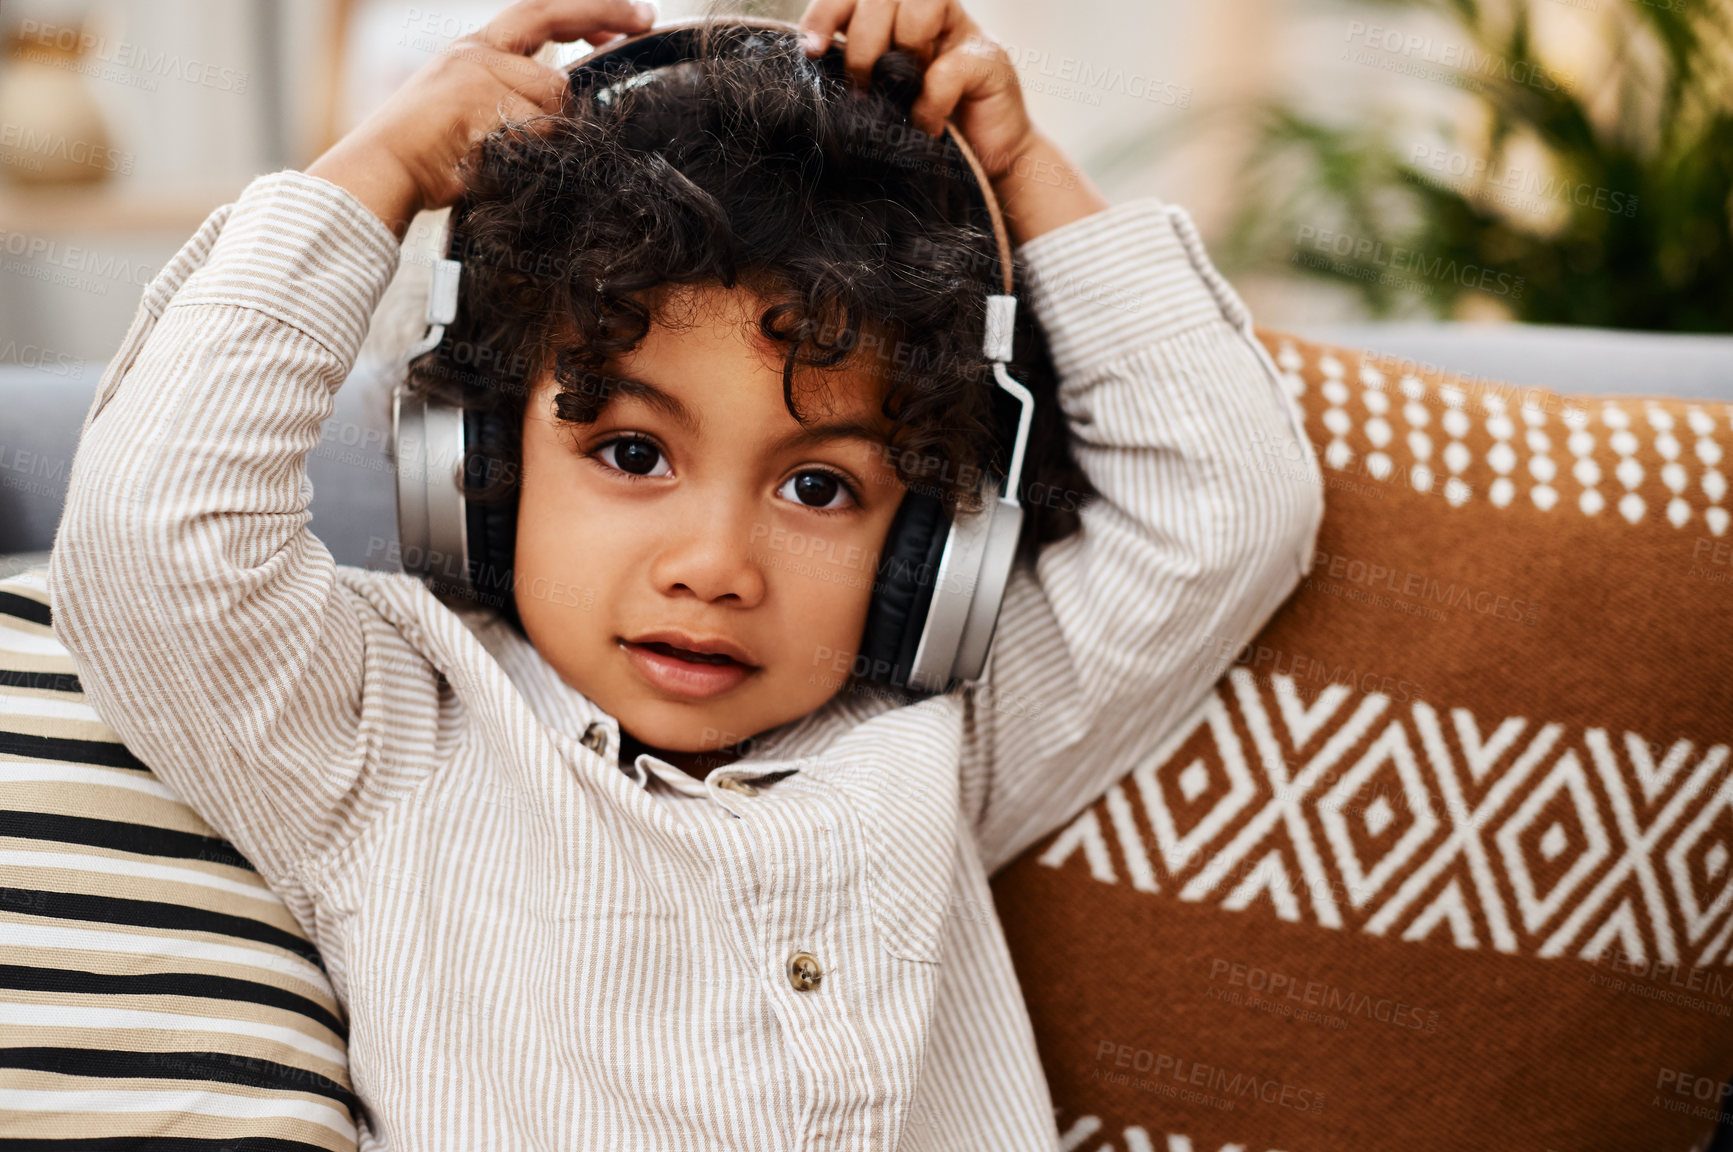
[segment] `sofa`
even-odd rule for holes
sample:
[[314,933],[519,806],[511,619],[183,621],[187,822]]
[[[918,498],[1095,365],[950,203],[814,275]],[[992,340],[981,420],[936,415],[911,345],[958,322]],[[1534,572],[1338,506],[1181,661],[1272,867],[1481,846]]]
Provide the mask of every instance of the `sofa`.
[[[1313,571],[1252,643],[1197,652],[1220,677],[1189,719],[1100,797],[993,877],[993,889],[1048,1073],[1061,1148],[1098,1152],[1296,1152],[1303,1149],[1710,1149],[1731,1138],[1720,1122],[1733,1084],[1733,606],[1733,338],[1511,327],[1357,325],[1257,333],[1305,414],[1326,489],[1326,514]],[[357,1107],[343,1060],[343,1020],[317,952],[247,863],[131,756],[81,699],[69,657],[54,644],[42,570],[98,365],[0,367],[0,975],[0,1138],[206,1139],[234,1147],[353,1148]],[[341,564],[398,566],[386,399],[389,355],[365,348],[309,463],[314,529]],[[1246,467],[1297,468],[1296,445],[1268,444]]]

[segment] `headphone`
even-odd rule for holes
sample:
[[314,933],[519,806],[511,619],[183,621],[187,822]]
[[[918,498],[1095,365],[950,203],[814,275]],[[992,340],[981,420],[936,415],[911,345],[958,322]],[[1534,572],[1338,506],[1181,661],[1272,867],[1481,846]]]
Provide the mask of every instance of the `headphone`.
[[[886,536],[862,637],[851,671],[858,680],[886,684],[920,694],[943,693],[982,674],[1011,571],[1024,513],[1016,496],[1035,403],[1030,392],[1008,374],[1016,313],[1010,239],[996,198],[978,158],[949,119],[944,131],[965,159],[992,223],[1002,294],[986,294],[984,350],[996,383],[1021,405],[1003,485],[989,473],[980,484],[985,506],[977,514],[953,515],[936,496],[907,489]],[[500,416],[412,396],[404,379],[394,389],[392,409],[399,535],[404,571],[420,577],[439,593],[496,604],[521,632],[512,594],[517,501],[488,505],[472,502],[465,492],[482,487],[491,468],[463,462],[494,459],[505,433]],[[615,90],[642,74],[694,59],[715,19],[702,17],[666,24],[588,53],[567,69],[574,93],[599,82]],[[454,207],[433,261],[425,337],[406,353],[406,362],[437,347],[456,314],[462,262],[451,258]],[[769,44],[774,37],[798,37],[798,25],[779,19],[730,17],[724,26],[750,29],[747,46]],[[815,63],[841,60],[842,43],[836,40]]]

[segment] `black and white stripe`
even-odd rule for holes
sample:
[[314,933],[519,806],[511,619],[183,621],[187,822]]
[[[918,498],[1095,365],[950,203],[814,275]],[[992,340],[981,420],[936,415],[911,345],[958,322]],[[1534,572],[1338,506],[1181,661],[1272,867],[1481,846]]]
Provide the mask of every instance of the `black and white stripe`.
[[0,1147],[202,1148],[249,1146],[287,1150],[354,1149],[356,1137],[345,1047],[347,1027],[318,952],[283,904],[245,859],[131,754],[86,702],[71,658],[52,634],[44,569],[0,581]]

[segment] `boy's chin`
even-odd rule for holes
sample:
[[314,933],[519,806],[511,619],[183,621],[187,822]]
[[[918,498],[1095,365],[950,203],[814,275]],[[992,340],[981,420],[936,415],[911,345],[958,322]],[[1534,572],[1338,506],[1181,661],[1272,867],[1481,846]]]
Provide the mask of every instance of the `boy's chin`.
[[640,754],[647,753],[690,774],[706,775],[711,768],[738,760],[738,753],[731,749],[717,749],[694,751],[682,751],[664,748],[640,738],[622,726],[621,730],[620,759],[621,764],[632,764]]

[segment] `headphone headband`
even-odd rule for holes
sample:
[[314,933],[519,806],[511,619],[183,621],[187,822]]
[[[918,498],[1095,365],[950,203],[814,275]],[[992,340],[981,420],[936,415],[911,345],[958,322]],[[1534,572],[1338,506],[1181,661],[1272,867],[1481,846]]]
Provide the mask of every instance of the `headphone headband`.
[[[798,24],[769,17],[731,16],[724,23],[705,16],[667,22],[643,33],[632,35],[595,49],[569,66],[568,75],[575,89],[581,73],[595,72],[599,79],[645,73],[691,60],[698,39],[716,28],[747,28],[799,38]],[[945,132],[972,172],[990,216],[1003,295],[1013,295],[1013,257],[1010,236],[990,180],[977,155],[948,117],[944,123]],[[826,52],[839,52],[842,45],[839,33]]]

